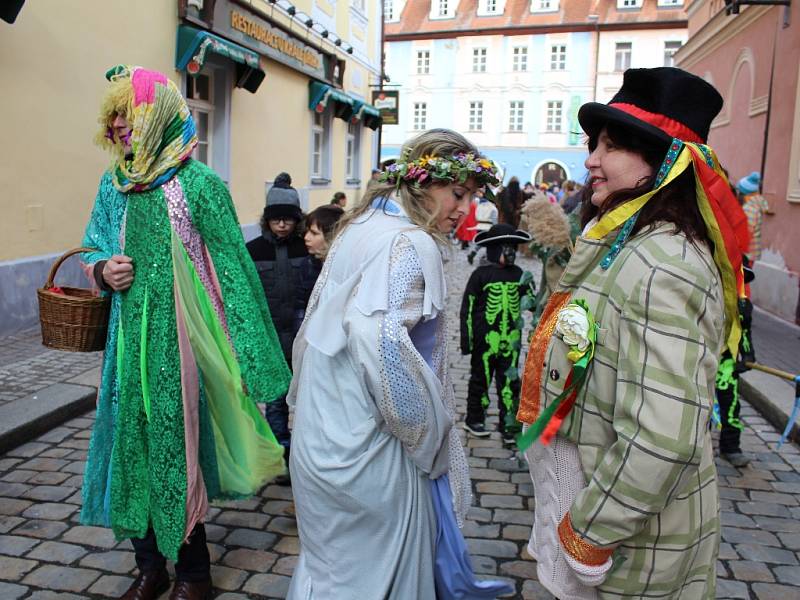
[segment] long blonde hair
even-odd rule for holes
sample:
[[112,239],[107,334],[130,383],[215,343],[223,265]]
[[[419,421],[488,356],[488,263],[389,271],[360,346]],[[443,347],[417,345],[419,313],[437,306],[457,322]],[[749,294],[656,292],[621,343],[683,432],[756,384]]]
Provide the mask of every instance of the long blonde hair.
[[[438,212],[438,205],[432,211],[429,205],[431,198],[427,191],[430,184],[421,186],[415,182],[408,182],[401,180],[398,188],[392,182],[372,182],[359,202],[340,220],[336,231],[336,235],[342,232],[353,220],[367,211],[375,198],[390,197],[397,193],[405,211],[411,221],[439,241],[445,242],[446,238],[436,227]],[[401,157],[404,162],[411,162],[426,155],[434,157],[449,157],[461,153],[472,153],[477,157],[481,156],[476,147],[463,136],[455,131],[440,128],[426,131],[405,142],[401,150]]]

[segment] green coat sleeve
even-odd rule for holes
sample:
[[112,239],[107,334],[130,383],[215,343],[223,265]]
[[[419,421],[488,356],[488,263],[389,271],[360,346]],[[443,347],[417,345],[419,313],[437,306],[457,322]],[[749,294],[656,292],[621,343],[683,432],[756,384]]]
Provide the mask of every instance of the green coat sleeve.
[[246,248],[234,206],[228,189],[215,173],[203,165],[196,163],[190,166],[195,171],[186,178],[184,189],[192,214],[192,220],[202,237],[213,263],[220,285],[226,318],[234,348],[242,370],[244,381],[253,400],[260,402],[273,400],[286,393],[291,375],[283,355],[255,267]]

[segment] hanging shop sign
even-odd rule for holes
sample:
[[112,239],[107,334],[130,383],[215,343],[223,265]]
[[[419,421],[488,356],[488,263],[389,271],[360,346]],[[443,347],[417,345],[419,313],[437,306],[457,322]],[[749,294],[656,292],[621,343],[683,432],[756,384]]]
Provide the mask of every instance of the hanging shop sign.
[[332,71],[328,65],[330,57],[257,15],[251,13],[227,0],[217,0],[214,9],[213,29],[228,38],[265,56],[315,78],[329,81]]
[[383,125],[395,125],[399,123],[399,90],[372,90],[372,105],[379,110]]

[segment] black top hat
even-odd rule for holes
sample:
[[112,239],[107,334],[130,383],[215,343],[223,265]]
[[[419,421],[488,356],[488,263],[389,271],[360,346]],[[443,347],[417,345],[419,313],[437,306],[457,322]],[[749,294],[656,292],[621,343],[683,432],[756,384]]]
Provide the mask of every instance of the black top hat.
[[532,239],[531,235],[524,231],[515,229],[512,225],[506,224],[498,224],[492,226],[489,230],[479,233],[475,238],[475,243],[480,246],[490,246],[499,244],[508,245],[514,245],[522,243],[530,242]]
[[579,109],[578,118],[581,126],[590,137],[596,135],[605,124],[611,122],[635,129],[659,141],[669,143],[674,137],[686,142],[706,143],[712,121],[722,108],[723,99],[714,87],[701,78],[680,69],[672,67],[660,67],[649,69],[630,69],[625,72],[621,88],[607,105],[594,102],[585,104]]

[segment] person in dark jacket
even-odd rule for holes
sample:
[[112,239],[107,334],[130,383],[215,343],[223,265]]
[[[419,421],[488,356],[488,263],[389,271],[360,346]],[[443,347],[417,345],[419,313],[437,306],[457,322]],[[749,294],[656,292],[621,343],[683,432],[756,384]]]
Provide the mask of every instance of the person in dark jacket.
[[484,426],[485,410],[489,405],[489,387],[494,377],[499,401],[499,429],[505,443],[512,443],[522,427],[516,420],[520,389],[520,379],[507,377],[508,368],[517,367],[521,342],[521,302],[524,295],[529,293],[529,287],[520,284],[523,273],[522,269],[514,264],[518,245],[531,241],[531,235],[508,224],[498,224],[476,236],[475,244],[486,247],[487,265],[475,268],[466,286],[461,304],[461,354],[471,354],[471,372],[468,386],[467,409],[464,427],[470,434],[481,437],[490,435]]
[[[247,249],[256,266],[267,300],[270,312],[286,361],[291,369],[291,357],[293,341],[303,320],[307,303],[319,270],[308,254],[299,225],[303,218],[298,192],[291,185],[291,177],[286,173],[280,173],[267,194],[266,203],[261,221],[262,235],[247,244]],[[290,434],[288,424],[288,407],[284,397],[266,405],[266,418],[277,439],[286,449],[287,465],[290,446]],[[287,478],[278,483],[289,483]]]

